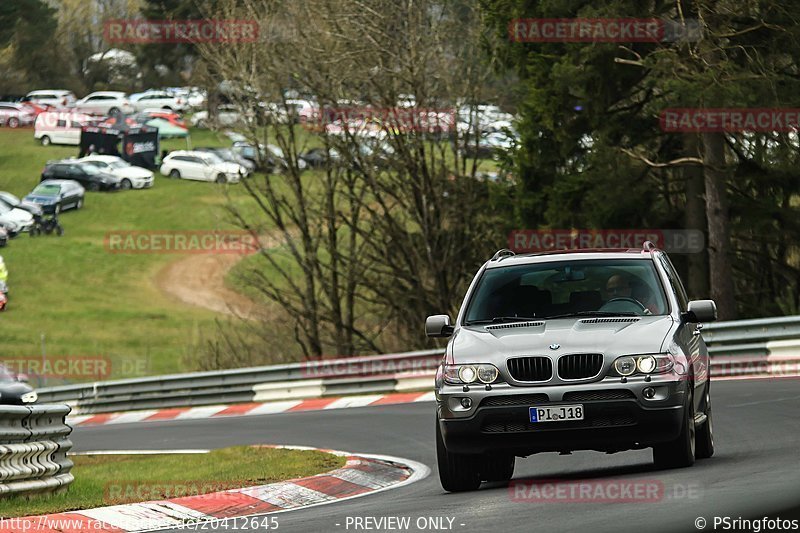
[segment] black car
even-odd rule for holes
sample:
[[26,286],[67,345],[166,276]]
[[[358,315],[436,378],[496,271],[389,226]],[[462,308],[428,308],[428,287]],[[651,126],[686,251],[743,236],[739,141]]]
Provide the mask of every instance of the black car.
[[83,206],[85,190],[82,185],[75,181],[67,180],[45,180],[35,187],[33,191],[24,198],[25,201],[33,202],[41,206],[45,214],[56,214],[70,208],[79,209]]
[[256,169],[256,165],[253,161],[242,156],[228,148],[212,147],[200,147],[195,149],[196,151],[209,152],[214,154],[224,161],[238,164],[248,170],[248,175]]
[[29,405],[35,403],[38,399],[38,395],[32,387],[23,381],[22,376],[18,376],[12,373],[7,367],[0,365],[0,404],[7,405]]
[[34,217],[41,216],[43,212],[42,208],[39,204],[22,200],[10,193],[4,191],[0,191],[0,203],[5,203],[8,207],[21,209],[31,213]]
[[329,159],[333,163],[339,162],[342,158],[335,149],[326,150],[325,148],[316,147],[311,149],[304,153],[298,156],[305,161],[310,168],[318,168],[325,167]]
[[88,162],[59,161],[59,162],[48,163],[42,173],[42,181],[53,179],[72,180],[78,182],[88,190],[93,191],[98,191],[103,190],[107,191],[118,190],[121,186],[121,180],[119,177],[107,172]]

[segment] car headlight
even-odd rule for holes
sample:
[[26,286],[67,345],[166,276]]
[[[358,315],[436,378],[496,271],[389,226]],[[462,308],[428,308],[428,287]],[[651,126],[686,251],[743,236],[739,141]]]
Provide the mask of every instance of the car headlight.
[[32,391],[30,392],[22,395],[21,398],[22,403],[35,403],[38,399],[38,395],[36,391]]
[[615,360],[613,367],[617,375],[625,377],[635,374],[655,374],[667,372],[673,368],[674,364],[674,359],[672,355],[667,352],[662,354],[649,354],[634,356],[624,356]]
[[458,385],[465,384],[470,384],[478,382],[485,384],[495,383],[499,377],[499,371],[494,365],[488,364],[465,364],[463,365],[444,365],[443,375],[445,383]]

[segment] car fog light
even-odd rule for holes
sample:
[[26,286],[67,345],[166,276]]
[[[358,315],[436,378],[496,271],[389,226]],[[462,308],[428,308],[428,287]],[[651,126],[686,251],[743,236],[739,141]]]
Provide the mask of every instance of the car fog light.
[[462,398],[460,402],[462,407],[466,409],[470,409],[472,404],[472,400],[470,398],[466,397]]
[[647,399],[651,399],[654,398],[656,390],[652,387],[646,387],[642,392],[643,396]]

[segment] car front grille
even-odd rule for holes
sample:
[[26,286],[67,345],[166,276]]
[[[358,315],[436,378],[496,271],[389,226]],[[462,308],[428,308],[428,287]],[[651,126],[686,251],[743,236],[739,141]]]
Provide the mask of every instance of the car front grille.
[[552,361],[549,358],[540,356],[535,357],[520,357],[507,360],[507,367],[510,374],[516,381],[526,382],[547,381],[552,377],[553,369]]
[[563,396],[563,401],[597,401],[610,400],[635,399],[635,395],[631,391],[623,389],[617,390],[602,390],[580,391],[574,391],[566,392]]
[[595,416],[583,421],[565,422],[554,422],[534,423],[523,421],[502,421],[485,423],[481,428],[481,433],[511,433],[532,432],[551,429],[575,429],[609,427],[617,427],[635,425],[637,420],[631,415],[619,413],[621,414]]
[[595,376],[600,372],[603,362],[603,354],[572,354],[563,356],[558,360],[558,373],[560,378],[569,380],[589,378]]
[[549,398],[547,394],[527,394],[525,395],[514,395],[494,396],[486,398],[481,402],[480,406],[487,406],[491,407],[498,406],[518,406],[516,405],[531,406],[549,402]]

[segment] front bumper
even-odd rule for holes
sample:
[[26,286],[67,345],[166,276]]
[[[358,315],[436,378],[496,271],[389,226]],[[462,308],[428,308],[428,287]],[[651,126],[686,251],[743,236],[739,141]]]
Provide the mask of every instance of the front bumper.
[[[647,447],[676,439],[680,433],[687,387],[687,381],[683,379],[653,381],[649,382],[631,380],[623,385],[618,379],[609,378],[596,383],[569,385],[527,387],[495,386],[490,392],[481,387],[473,387],[467,394],[458,386],[444,386],[437,393],[437,414],[444,442],[448,451],[459,453],[489,453],[500,452],[521,455],[552,451],[594,450],[610,452]],[[584,405],[584,419],[580,421],[548,422],[530,423],[529,407],[567,405]],[[648,385],[657,389],[656,397],[651,400],[644,399],[642,392]],[[461,408],[460,399],[469,396],[474,404],[470,409]]]

